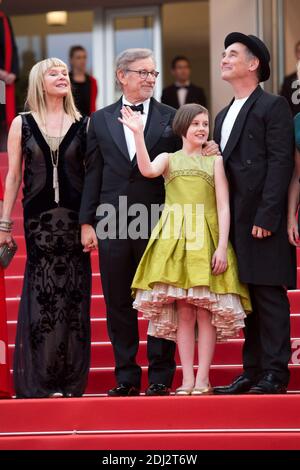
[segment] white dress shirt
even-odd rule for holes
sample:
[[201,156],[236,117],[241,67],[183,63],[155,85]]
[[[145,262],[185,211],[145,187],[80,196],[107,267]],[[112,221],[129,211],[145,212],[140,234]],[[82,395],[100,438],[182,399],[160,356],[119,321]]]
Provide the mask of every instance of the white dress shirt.
[[223,122],[221,133],[221,141],[220,145],[221,151],[222,153],[228,141],[237,117],[241,109],[249,97],[245,98],[239,99],[235,99],[231,106],[230,107],[225,118]]
[[[132,161],[136,153],[136,149],[134,137],[133,132],[125,125],[123,125],[125,136],[126,141],[129,155]],[[146,101],[139,103],[135,103],[134,105],[137,106],[142,103],[144,107],[143,114],[141,115],[143,122],[144,126],[144,130],[145,128],[149,112],[150,100],[151,99],[147,99]],[[122,102],[123,100],[123,105],[132,106],[133,106],[132,102],[131,104],[123,95]]]
[[186,104],[187,95],[188,93],[188,89],[184,87],[190,85],[190,82],[185,82],[187,83],[183,86],[180,84],[176,82],[175,84],[178,88],[177,91],[177,95],[179,106]]

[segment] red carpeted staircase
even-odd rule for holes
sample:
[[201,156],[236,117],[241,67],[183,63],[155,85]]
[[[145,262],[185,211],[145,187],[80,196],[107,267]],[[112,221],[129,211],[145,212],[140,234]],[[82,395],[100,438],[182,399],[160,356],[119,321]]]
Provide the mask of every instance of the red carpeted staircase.
[[[105,397],[105,393],[114,383],[114,360],[106,329],[105,308],[100,279],[97,254],[92,254],[93,273],[92,322],[92,357],[89,381],[85,397],[77,399],[27,400],[0,400],[0,449],[300,449],[300,394],[300,353],[300,290],[289,293],[291,304],[291,323],[293,356],[290,363],[291,377],[288,394],[280,396],[176,397],[144,397],[117,399]],[[18,308],[26,256],[23,234],[21,193],[12,216],[15,221],[14,232],[19,248],[17,255],[6,273],[6,287],[10,359],[12,365]],[[243,341],[242,337],[217,346],[211,373],[212,385],[224,385],[241,372],[241,352]],[[146,321],[140,318],[139,322],[141,339],[138,360],[143,367],[143,388],[147,387]],[[7,166],[7,154],[0,154],[0,170],[3,182]],[[174,382],[174,389],[181,383],[181,370],[178,366]]]

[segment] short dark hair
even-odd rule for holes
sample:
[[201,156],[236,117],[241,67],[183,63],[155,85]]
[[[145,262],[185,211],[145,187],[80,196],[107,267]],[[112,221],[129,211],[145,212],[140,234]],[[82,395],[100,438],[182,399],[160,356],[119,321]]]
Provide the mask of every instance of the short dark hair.
[[257,69],[256,70],[256,74],[259,82],[263,81],[262,80],[262,67],[260,61],[260,59],[246,46],[245,45],[246,51],[246,53],[249,59],[256,58],[259,60],[259,64]]
[[199,114],[205,114],[209,115],[208,110],[204,107],[198,104],[194,103],[190,103],[181,106],[177,111],[174,118],[173,123],[173,130],[175,134],[181,137],[186,137],[187,131],[195,117]]
[[76,46],[72,46],[69,51],[69,58],[72,59],[74,55],[77,51],[82,51],[86,52],[86,50],[83,46],[79,45],[74,45]]
[[171,63],[171,68],[172,70],[176,68],[177,62],[182,61],[186,61],[190,66],[190,62],[189,60],[186,56],[180,55],[178,55],[174,57]]

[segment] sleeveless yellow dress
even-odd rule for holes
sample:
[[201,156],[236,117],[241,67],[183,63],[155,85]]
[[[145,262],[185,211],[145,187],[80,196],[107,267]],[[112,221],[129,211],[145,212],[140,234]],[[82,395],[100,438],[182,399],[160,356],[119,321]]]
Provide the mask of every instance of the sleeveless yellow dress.
[[201,307],[209,310],[212,315],[212,324],[217,328],[217,340],[221,341],[238,336],[244,325],[244,319],[251,310],[251,304],[247,286],[241,283],[238,278],[237,261],[231,244],[228,245],[228,269],[221,275],[212,275],[211,261],[218,244],[219,231],[214,179],[214,165],[216,157],[186,156],[182,150],[169,155],[169,170],[165,182],[166,195],[165,206],[159,221],[153,231],[132,283],[132,291],[135,298],[133,307],[142,312],[144,317],[150,320],[148,334],[176,341],[177,317],[176,299],[184,299],[196,308]]

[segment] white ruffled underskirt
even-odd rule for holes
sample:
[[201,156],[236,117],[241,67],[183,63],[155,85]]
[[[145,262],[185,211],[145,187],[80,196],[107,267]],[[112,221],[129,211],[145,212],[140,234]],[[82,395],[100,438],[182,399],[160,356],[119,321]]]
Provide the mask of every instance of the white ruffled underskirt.
[[198,286],[187,289],[180,288],[161,283],[156,283],[152,290],[145,290],[137,289],[136,296],[133,307],[143,313],[143,317],[149,320],[148,334],[157,337],[176,341],[176,334],[178,322],[176,300],[184,299],[190,304],[196,307],[209,310],[212,316],[212,325],[216,327],[217,341],[222,342],[228,339],[238,337],[241,329],[245,326],[244,320],[246,317],[240,298],[237,294],[216,294],[211,292],[207,286]]

